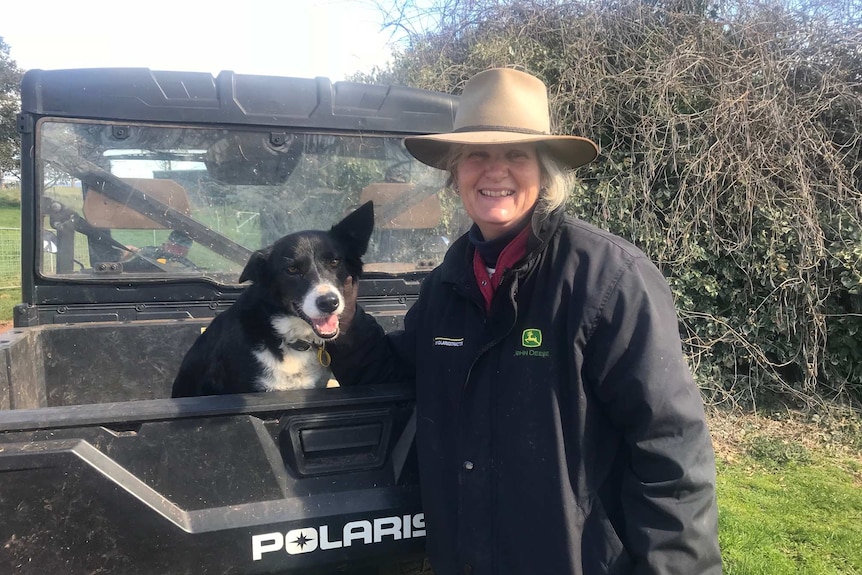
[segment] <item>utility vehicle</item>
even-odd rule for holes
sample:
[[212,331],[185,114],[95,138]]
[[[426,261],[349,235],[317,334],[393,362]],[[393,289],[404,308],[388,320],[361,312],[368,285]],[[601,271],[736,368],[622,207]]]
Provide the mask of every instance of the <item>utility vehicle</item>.
[[19,128],[22,144],[22,303],[14,311],[14,328],[0,337],[0,573],[95,574],[398,572],[423,557],[425,526],[419,498],[413,441],[413,392],[409,384],[170,399],[171,384],[185,352],[213,317],[229,307],[244,287],[237,280],[251,252],[300,229],[326,229],[368,199],[375,203],[375,229],[359,289],[359,302],[388,329],[397,329],[419,291],[420,284],[467,222],[456,201],[443,192],[443,174],[414,161],[402,145],[404,135],[451,131],[457,98],[406,87],[223,73],[217,74],[118,69],[31,70],[23,77]]

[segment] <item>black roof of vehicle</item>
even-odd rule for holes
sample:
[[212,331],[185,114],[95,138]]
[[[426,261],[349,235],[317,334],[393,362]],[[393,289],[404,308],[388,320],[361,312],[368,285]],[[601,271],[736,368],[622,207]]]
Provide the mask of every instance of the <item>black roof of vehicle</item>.
[[143,68],[101,68],[97,69],[29,70],[24,76],[21,88],[22,112],[43,115],[119,120],[162,121],[269,126],[403,133],[432,133],[451,130],[457,101],[455,96],[406,87],[337,82],[321,77],[312,79],[238,74],[231,71],[220,72],[217,76],[197,72],[156,71]]

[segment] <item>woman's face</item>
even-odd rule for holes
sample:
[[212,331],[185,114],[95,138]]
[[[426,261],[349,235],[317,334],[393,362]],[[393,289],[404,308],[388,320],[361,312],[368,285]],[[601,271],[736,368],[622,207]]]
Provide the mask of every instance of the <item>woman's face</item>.
[[479,228],[487,241],[500,236],[519,224],[534,206],[538,198],[541,185],[541,172],[535,144],[515,144],[465,145],[456,164],[454,180],[466,211]]

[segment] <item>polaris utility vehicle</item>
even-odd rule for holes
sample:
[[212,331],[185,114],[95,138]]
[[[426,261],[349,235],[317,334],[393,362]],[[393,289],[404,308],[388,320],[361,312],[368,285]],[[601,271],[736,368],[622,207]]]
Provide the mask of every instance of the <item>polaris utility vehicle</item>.
[[409,383],[172,399],[170,387],[185,353],[212,318],[232,305],[245,286],[237,281],[251,253],[293,231],[329,228],[364,202],[374,201],[375,225],[359,290],[360,304],[390,330],[400,327],[425,275],[440,262],[450,240],[464,231],[467,220],[454,199],[443,192],[443,174],[414,161],[402,145],[404,135],[450,131],[457,102],[452,96],[402,87],[222,73],[218,75],[125,69],[30,70],[22,80],[22,111],[18,120],[22,143],[22,298],[11,331],[0,335],[3,366],[0,389],[0,573],[145,574],[397,572],[423,556],[425,525],[419,498],[413,439],[413,392]]

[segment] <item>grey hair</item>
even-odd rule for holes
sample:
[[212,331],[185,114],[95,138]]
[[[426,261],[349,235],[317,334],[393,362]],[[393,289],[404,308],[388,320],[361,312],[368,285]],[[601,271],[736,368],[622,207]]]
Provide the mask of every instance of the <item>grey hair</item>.
[[[540,142],[536,147],[541,174],[541,187],[537,209],[541,210],[545,213],[549,213],[566,203],[575,184],[576,178],[575,172],[553,157]],[[453,144],[443,158],[442,163],[448,173],[445,186],[455,190],[456,185],[457,165],[461,157],[464,145]]]

